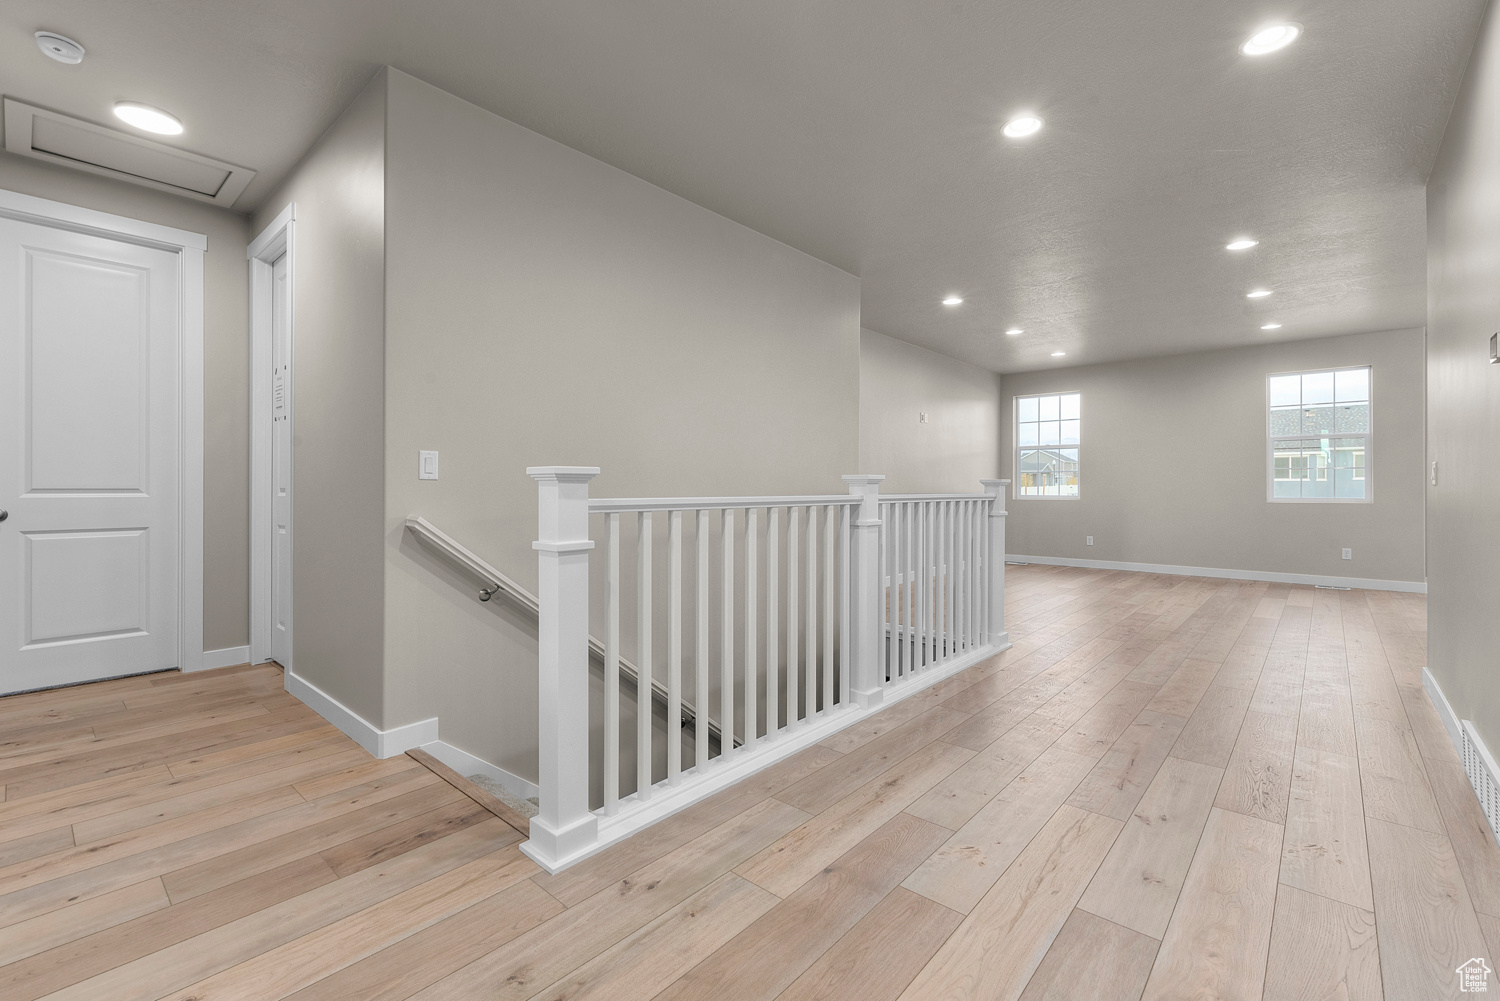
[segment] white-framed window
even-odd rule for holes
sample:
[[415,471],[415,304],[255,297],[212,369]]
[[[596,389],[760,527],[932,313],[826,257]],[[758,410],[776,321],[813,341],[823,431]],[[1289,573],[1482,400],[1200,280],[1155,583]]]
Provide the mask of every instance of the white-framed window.
[[1081,394],[1076,393],[1015,397],[1016,456],[1014,494],[1018,498],[1056,498],[1077,499],[1080,493]]
[[1370,470],[1371,442],[1371,368],[1350,368],[1268,376],[1268,500],[1288,502],[1367,502],[1372,499]]

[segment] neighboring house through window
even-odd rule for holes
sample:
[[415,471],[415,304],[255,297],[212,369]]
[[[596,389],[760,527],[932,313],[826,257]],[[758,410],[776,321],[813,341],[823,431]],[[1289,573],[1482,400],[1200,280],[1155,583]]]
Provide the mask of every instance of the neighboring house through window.
[[1077,393],[1016,397],[1017,460],[1014,492],[1016,497],[1077,498],[1080,490],[1081,395]]
[[1371,369],[1359,368],[1269,376],[1269,501],[1367,501],[1371,499],[1370,461],[1371,447]]

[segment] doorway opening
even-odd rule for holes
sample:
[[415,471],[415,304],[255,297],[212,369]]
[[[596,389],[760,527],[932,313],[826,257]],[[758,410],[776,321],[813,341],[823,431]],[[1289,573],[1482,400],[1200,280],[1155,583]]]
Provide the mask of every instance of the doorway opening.
[[276,661],[291,673],[294,661],[292,604],[293,468],[292,462],[294,414],[293,377],[294,228],[295,205],[288,205],[249,246],[252,350],[252,386],[251,555],[250,662]]

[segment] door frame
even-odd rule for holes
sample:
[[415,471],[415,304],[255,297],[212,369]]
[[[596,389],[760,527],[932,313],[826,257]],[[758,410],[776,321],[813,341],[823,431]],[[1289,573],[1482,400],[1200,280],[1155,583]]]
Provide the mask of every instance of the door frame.
[[[295,260],[294,241],[295,203],[289,203],[249,245],[247,255],[250,272],[251,391],[250,562],[250,615],[249,662],[261,663],[271,659],[274,616],[272,604],[273,488],[271,413],[272,382],[271,373],[274,322],[273,265],[284,253],[287,259],[287,298],[292,327],[288,332],[288,370],[285,388],[289,424],[295,430]],[[294,622],[288,617],[289,651],[293,650]],[[293,486],[288,485],[293,522],[296,503]],[[289,655],[283,667],[291,674],[293,656]],[[295,525],[289,522],[288,534],[294,542]]]
[[0,188],[0,217],[153,248],[175,254],[179,263],[178,424],[178,604],[177,667],[185,672],[205,669],[205,664],[203,644],[204,439],[204,257],[207,247],[207,236],[8,190]]

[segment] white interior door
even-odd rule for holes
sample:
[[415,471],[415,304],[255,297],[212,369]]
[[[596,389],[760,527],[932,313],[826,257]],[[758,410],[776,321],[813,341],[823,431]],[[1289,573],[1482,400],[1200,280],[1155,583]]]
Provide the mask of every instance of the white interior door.
[[272,641],[271,658],[286,667],[291,665],[291,448],[291,428],[289,398],[291,307],[288,282],[288,255],[284,253],[272,265],[272,426],[271,445],[273,545],[271,576]]
[[8,514],[0,524],[0,691],[17,691],[179,666],[179,343],[182,335],[180,259],[176,253],[0,217],[0,505]]

